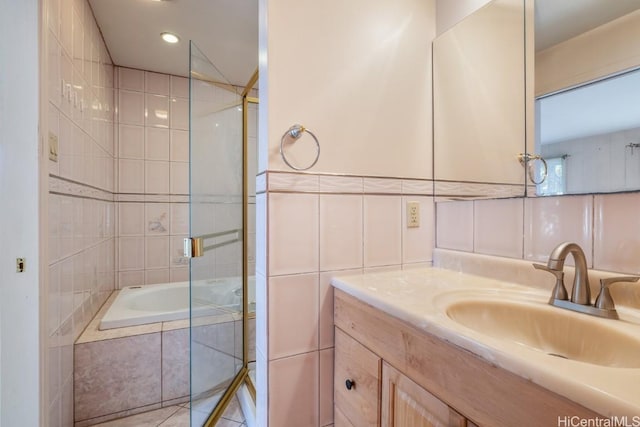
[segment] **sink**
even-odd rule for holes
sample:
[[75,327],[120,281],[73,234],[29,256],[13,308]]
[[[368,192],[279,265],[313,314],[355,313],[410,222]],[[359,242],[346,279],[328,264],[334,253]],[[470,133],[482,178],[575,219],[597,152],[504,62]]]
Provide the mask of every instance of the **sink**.
[[614,324],[619,321],[597,318],[553,307],[545,303],[492,299],[487,298],[453,302],[446,307],[446,315],[455,322],[480,334],[526,347],[556,357],[600,366],[620,368],[640,368],[640,338],[620,330]]

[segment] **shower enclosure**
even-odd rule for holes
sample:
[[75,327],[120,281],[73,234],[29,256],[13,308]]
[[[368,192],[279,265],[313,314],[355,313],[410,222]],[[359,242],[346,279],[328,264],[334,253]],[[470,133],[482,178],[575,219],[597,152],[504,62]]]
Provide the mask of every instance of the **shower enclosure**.
[[[190,256],[190,369],[191,426],[214,425],[240,386],[246,383],[253,390],[248,373],[248,325],[250,298],[248,288],[249,280],[247,244],[248,238],[248,181],[246,177],[247,163],[247,124],[242,115],[246,110],[247,94],[228,83],[224,77],[197,47],[191,42],[190,52],[190,238],[185,240],[185,253]],[[236,281],[239,285],[232,298],[221,301],[215,288],[223,281]]]

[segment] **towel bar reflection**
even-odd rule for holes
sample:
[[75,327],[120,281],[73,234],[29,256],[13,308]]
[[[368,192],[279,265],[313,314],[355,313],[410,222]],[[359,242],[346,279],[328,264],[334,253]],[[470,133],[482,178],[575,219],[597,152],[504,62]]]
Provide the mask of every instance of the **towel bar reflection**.
[[[280,152],[282,158],[285,163],[290,167],[295,170],[301,171],[309,169],[315,165],[319,159],[320,153],[320,147],[319,142],[317,138],[314,133],[313,133],[303,126],[299,124],[295,124],[288,129],[281,137]],[[316,156],[314,160],[309,166],[305,167],[297,167],[290,163],[286,156],[284,152],[284,145],[286,140],[289,139],[296,141],[302,137],[305,132],[309,134],[313,139],[315,143],[317,151]]]

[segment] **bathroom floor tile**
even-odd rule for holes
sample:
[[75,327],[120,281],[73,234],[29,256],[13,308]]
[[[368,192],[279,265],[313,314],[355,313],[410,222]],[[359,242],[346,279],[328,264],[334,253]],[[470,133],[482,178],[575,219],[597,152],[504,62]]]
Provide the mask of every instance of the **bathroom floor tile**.
[[[92,427],[190,427],[190,412],[188,403],[172,406],[107,422],[93,425]],[[217,423],[217,427],[241,427],[246,426],[245,420],[239,405],[238,399],[234,397],[221,418]],[[196,412],[194,419],[194,425],[200,425],[197,423],[203,423],[206,418],[206,413]]]
[[157,427],[177,413],[180,409],[185,409],[178,406],[172,406],[139,414],[94,425],[94,427]]
[[165,427],[190,427],[190,413],[189,409],[185,408],[181,408],[176,412],[168,419],[158,426]]

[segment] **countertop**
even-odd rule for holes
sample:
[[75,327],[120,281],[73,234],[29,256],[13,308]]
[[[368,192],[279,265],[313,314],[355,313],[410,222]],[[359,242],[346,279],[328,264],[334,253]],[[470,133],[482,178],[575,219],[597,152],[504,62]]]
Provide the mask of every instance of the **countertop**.
[[[554,357],[535,349],[480,333],[463,326],[449,318],[446,312],[447,305],[461,297],[473,298],[477,296],[513,299],[530,303],[548,305],[549,291],[488,278],[439,268],[413,269],[340,276],[332,278],[333,286],[386,313],[440,338],[463,348],[493,364],[531,381],[607,417],[617,417],[628,416],[628,423],[640,422],[640,368],[614,368]],[[633,309],[618,309],[621,320],[594,319],[640,340],[640,314]],[[576,312],[576,316],[588,316]]]

